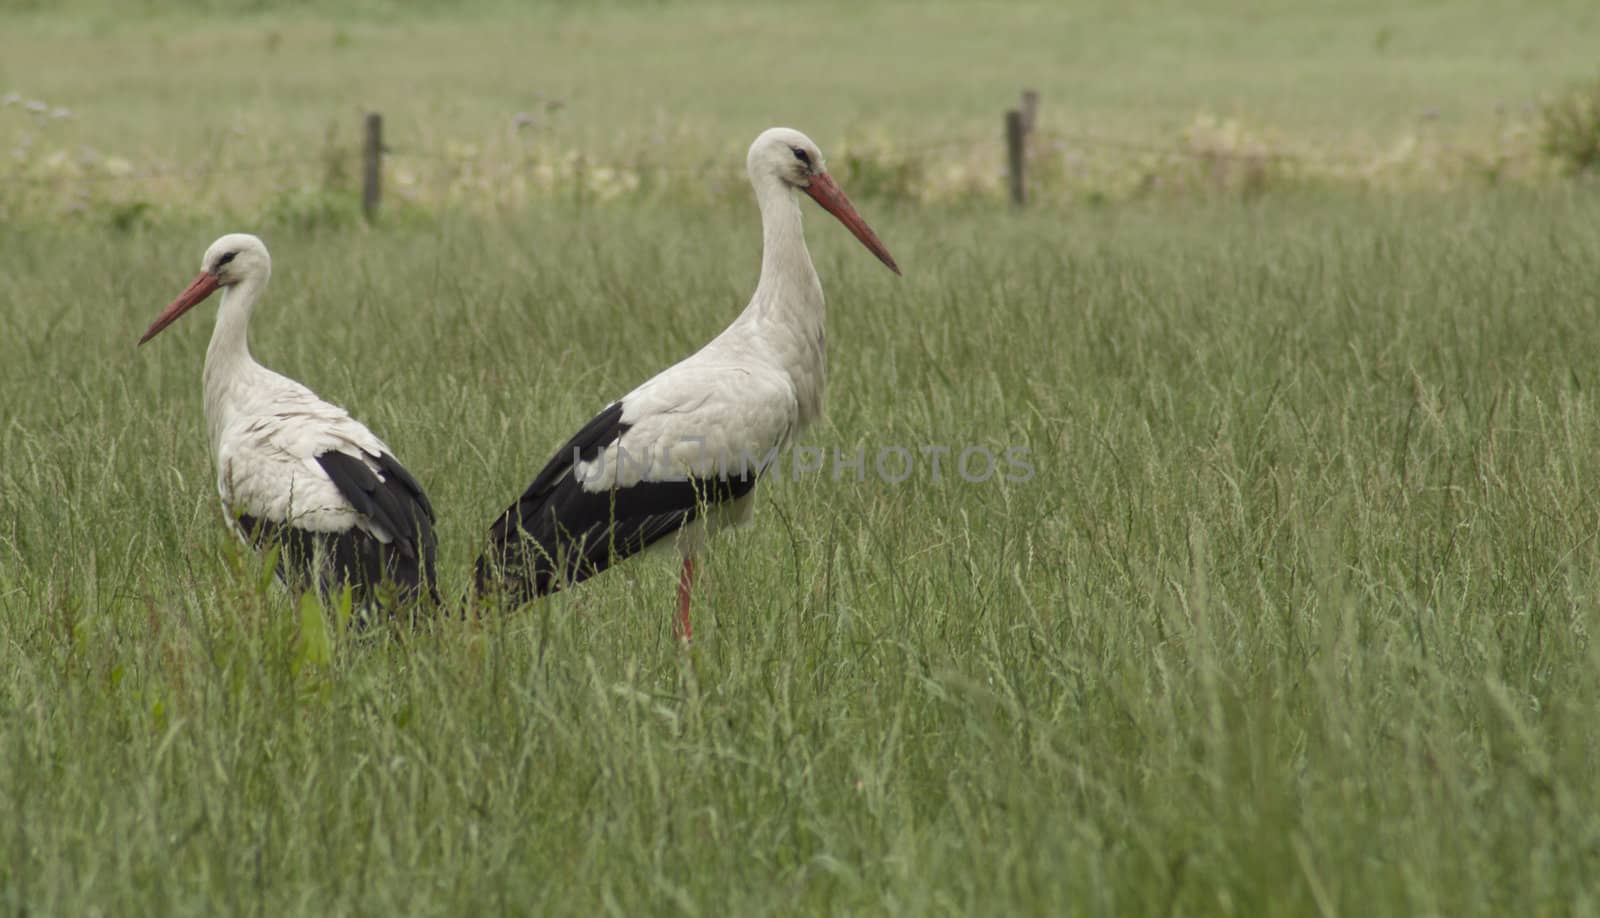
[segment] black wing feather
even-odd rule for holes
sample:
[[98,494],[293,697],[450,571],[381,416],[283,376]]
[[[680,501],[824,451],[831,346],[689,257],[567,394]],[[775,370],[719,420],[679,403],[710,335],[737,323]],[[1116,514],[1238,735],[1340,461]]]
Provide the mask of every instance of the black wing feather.
[[236,520],[239,530],[250,545],[262,550],[275,545],[279,550],[277,574],[294,592],[313,590],[326,597],[348,584],[352,587],[352,599],[359,609],[368,605],[372,573],[381,571],[381,545],[368,533],[356,527],[340,532],[317,531],[242,513]]
[[335,554],[343,579],[366,590],[379,583],[391,583],[398,588],[402,601],[415,600],[423,590],[437,603],[436,570],[437,539],[434,530],[434,514],[430,503],[418,482],[391,454],[362,454],[384,473],[380,479],[363,458],[338,451],[318,453],[315,459],[355,510],[394,537],[388,546],[357,527],[339,536],[353,543],[346,558]]
[[642,483],[600,492],[586,490],[574,474],[574,463],[592,461],[631,428],[621,420],[622,404],[616,401],[592,419],[552,457],[523,495],[494,522],[488,547],[477,562],[476,577],[480,594],[501,590],[514,602],[524,602],[568,584],[581,581],[671,535],[698,517],[704,507],[741,497],[754,487],[755,475]]

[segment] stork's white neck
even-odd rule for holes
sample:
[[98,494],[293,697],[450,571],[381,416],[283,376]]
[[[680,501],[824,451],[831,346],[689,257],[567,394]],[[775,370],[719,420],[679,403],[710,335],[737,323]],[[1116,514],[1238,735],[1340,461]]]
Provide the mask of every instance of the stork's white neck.
[[760,279],[753,297],[734,327],[745,326],[744,333],[763,343],[767,352],[792,378],[800,403],[800,423],[808,423],[821,413],[825,370],[825,303],[822,289],[805,243],[800,205],[795,190],[776,176],[765,175],[753,181],[763,222],[763,252]]
[[772,176],[755,184],[763,225],[763,253],[760,279],[750,307],[767,306],[786,300],[797,291],[807,292],[820,286],[804,240],[802,216],[796,192],[785,183]]
[[249,388],[249,379],[261,369],[251,356],[248,345],[248,327],[253,308],[268,280],[266,274],[252,274],[223,289],[213,334],[208,349],[203,372],[204,388],[204,408],[214,456],[220,442],[221,434],[229,416]]

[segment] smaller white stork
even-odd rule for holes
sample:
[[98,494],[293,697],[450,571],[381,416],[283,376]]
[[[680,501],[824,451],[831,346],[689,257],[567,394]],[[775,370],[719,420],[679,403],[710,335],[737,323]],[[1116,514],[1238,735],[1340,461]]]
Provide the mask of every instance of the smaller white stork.
[[763,251],[759,281],[750,303],[731,325],[696,353],[665,370],[599,412],[552,457],[518,501],[496,520],[475,574],[480,595],[502,594],[519,604],[585,578],[651,546],[674,545],[681,557],[676,628],[679,638],[690,638],[690,597],[697,553],[714,530],[748,521],[754,484],[770,462],[822,409],[825,370],[824,295],[804,240],[797,190],[808,195],[843,224],[892,271],[900,273],[894,259],[827,172],[820,150],[807,136],[790,128],[763,131],[747,152],[747,170],[763,220]]
[[366,613],[427,597],[436,604],[434,512],[422,489],[383,442],[341,408],[318,398],[309,388],[259,365],[248,351],[250,315],[271,274],[271,260],[264,242],[251,234],[229,234],[212,243],[202,259],[202,272],[156,319],[140,339],[141,346],[219,288],[224,291],[204,366],[204,409],[222,502],[230,528],[250,547],[280,547],[278,575],[293,592],[315,589],[324,597],[349,585],[356,607]]

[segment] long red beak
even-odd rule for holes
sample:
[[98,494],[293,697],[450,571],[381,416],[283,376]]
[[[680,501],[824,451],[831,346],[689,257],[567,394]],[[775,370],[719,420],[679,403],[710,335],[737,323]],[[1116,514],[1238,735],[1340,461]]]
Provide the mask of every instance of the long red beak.
[[138,343],[142,345],[173,323],[184,313],[204,300],[218,288],[219,282],[216,276],[208,272],[203,272],[160,314],[144,333]]
[[870,227],[858,213],[845,194],[827,173],[821,173],[812,177],[809,184],[804,189],[815,201],[847,227],[864,246],[897,275],[902,274],[894,259]]

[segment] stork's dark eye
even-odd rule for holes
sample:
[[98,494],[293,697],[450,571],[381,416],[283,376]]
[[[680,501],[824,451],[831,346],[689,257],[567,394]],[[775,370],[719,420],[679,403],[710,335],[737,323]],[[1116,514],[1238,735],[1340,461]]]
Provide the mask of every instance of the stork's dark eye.
[[233,260],[239,252],[236,251],[225,253],[218,261],[216,267],[220,268]]
[[809,154],[804,150],[800,148],[792,148],[792,152],[797,159],[808,166],[811,166],[811,160]]

